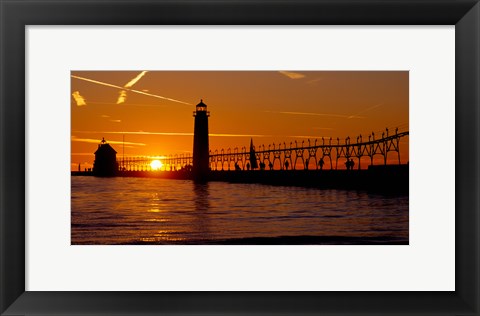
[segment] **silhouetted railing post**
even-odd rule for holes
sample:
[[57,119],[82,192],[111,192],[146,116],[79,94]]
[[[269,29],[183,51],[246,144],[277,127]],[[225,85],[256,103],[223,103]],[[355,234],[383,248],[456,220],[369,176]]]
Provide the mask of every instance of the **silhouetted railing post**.
[[[408,131],[399,133],[397,127],[394,134],[390,134],[388,127],[377,140],[373,131],[369,136],[367,141],[363,142],[363,135],[359,135],[352,145],[350,136],[346,137],[343,142],[337,136],[337,143],[332,143],[332,137],[320,139],[310,139],[302,140],[301,144],[296,140],[287,145],[286,142],[275,144],[257,145],[258,151],[254,150],[253,157],[244,145],[240,150],[236,146],[232,152],[231,148],[212,151],[208,150],[208,170],[246,170],[246,166],[253,161],[257,162],[261,170],[298,170],[303,162],[303,170],[310,170],[310,164],[313,160],[316,170],[323,169],[326,163],[325,159],[328,157],[330,161],[330,170],[333,170],[333,159],[335,159],[335,169],[338,169],[339,159],[342,164],[344,158],[351,163],[356,156],[359,165],[356,169],[361,170],[362,157],[366,156],[370,157],[370,162],[373,167],[375,160],[375,156],[379,155],[383,158],[384,165],[388,165],[388,152],[397,151],[398,164],[401,164],[400,139],[409,135]],[[192,170],[193,156],[188,156],[184,154],[173,154],[175,155],[123,157],[117,160],[117,169],[121,171],[120,175],[125,175],[132,172],[177,171],[187,171]],[[154,159],[161,159],[161,166],[155,167],[151,164]]]

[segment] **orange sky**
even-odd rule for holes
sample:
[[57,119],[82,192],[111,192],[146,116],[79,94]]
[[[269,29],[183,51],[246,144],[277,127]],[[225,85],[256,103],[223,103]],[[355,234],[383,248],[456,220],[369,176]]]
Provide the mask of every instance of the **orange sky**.
[[[122,138],[125,134],[125,156],[155,156],[192,153],[193,147],[193,110],[201,98],[206,103],[211,114],[209,121],[210,141],[210,150],[248,146],[252,137],[255,145],[297,141],[325,137],[345,139],[349,135],[354,142],[359,134],[367,137],[372,131],[379,136],[387,127],[393,132],[397,126],[401,132],[408,130],[409,114],[409,74],[405,71],[258,71],[145,71],[71,71],[71,154],[72,170],[77,170],[80,162],[82,170],[92,166],[97,145],[103,137],[117,150],[118,156],[122,154]],[[402,139],[401,148],[402,163],[408,162],[408,137]],[[398,161],[396,154],[389,154],[389,160]]]

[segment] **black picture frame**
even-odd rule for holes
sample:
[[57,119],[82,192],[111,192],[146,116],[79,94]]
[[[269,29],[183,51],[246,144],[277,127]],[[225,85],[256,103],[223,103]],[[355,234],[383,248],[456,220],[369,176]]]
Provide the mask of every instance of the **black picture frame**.
[[[363,0],[310,1],[278,0],[199,0],[195,1],[109,0],[88,1],[74,0],[0,0],[0,64],[0,139],[1,143],[0,178],[1,215],[0,222],[0,311],[2,315],[207,315],[273,314],[294,315],[313,314],[332,315],[479,315],[479,178],[479,158],[480,6],[477,0],[385,0],[381,1]],[[257,25],[312,25],[455,25],[456,91],[455,104],[456,197],[455,208],[456,249],[455,253],[456,279],[454,292],[25,292],[25,25],[125,25],[151,25],[168,24],[191,25],[203,24],[214,25],[250,24]]]

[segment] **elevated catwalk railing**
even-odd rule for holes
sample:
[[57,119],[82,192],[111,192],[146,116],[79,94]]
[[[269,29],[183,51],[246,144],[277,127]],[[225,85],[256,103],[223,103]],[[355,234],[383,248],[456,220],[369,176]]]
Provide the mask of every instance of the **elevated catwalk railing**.
[[[366,158],[370,160],[370,165],[374,165],[374,158],[378,157],[382,159],[383,164],[387,164],[388,153],[396,154],[396,160],[400,165],[400,140],[409,135],[408,131],[399,132],[397,128],[392,135],[387,128],[377,140],[374,133],[364,137],[360,135],[353,142],[350,137],[343,139],[325,138],[290,142],[289,144],[284,143],[255,146],[251,148],[244,147],[231,149],[210,151],[209,157],[211,170],[245,170],[254,169],[277,170],[299,170],[338,169],[340,160],[356,160],[354,164],[357,169],[361,169],[361,159]],[[158,156],[162,163],[158,170],[166,171],[187,170],[191,169],[193,161],[192,157],[188,155]],[[129,157],[118,161],[121,170],[130,171],[152,171],[152,157]]]
[[[232,153],[231,149],[212,152],[210,156],[210,165],[212,170],[226,170],[239,169],[244,170],[252,168],[252,164],[256,164],[259,169],[274,170],[297,169],[321,169],[325,168],[338,169],[339,165],[338,163],[340,158],[351,159],[355,158],[358,160],[356,165],[359,170],[361,157],[369,157],[371,166],[373,165],[375,156],[382,156],[384,164],[387,164],[388,152],[396,152],[398,161],[400,165],[400,139],[408,136],[408,131],[400,132],[397,129],[393,135],[389,135],[388,130],[382,134],[381,138],[375,140],[375,134],[368,135],[368,141],[364,141],[361,135],[357,137],[356,142],[352,142],[349,136],[341,143],[340,139],[325,138],[298,142],[272,144],[267,146],[261,145],[251,150],[244,147],[239,150],[235,148]],[[255,157],[256,163],[251,160],[252,152]]]

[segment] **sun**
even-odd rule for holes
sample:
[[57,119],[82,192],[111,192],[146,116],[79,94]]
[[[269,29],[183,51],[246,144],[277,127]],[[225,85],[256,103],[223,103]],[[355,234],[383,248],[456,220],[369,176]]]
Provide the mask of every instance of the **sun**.
[[160,170],[163,165],[160,160],[153,160],[150,164],[152,170]]

